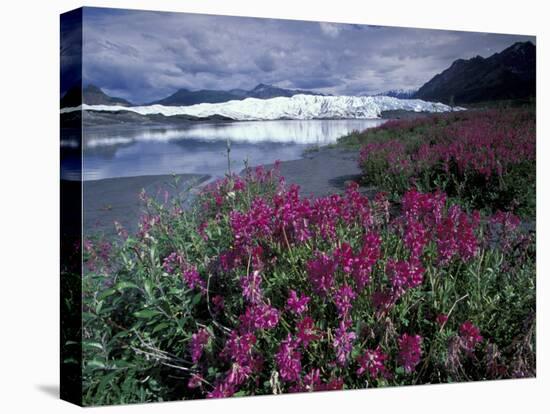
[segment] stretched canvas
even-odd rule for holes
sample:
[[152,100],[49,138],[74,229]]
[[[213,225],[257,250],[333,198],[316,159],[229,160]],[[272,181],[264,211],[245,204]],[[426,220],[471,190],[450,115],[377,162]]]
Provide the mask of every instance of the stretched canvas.
[[533,36],[85,7],[61,15],[61,146],[61,397],[84,406],[327,391],[534,377],[536,373],[535,253],[536,181],[536,40]]

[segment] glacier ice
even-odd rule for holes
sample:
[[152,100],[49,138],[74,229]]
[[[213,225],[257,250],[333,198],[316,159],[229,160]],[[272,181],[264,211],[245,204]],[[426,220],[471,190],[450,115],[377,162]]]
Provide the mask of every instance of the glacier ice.
[[131,111],[142,115],[161,114],[165,116],[187,115],[204,118],[216,115],[222,116],[236,120],[262,120],[295,119],[303,120],[312,119],[366,119],[379,118],[383,111],[394,110],[402,110],[418,112],[446,112],[462,108],[452,108],[444,104],[424,101],[417,99],[401,99],[385,96],[328,96],[306,95],[299,94],[291,97],[279,97],[268,99],[247,98],[243,100],[236,100],[220,103],[204,103],[187,106],[170,106],[156,105],[127,107],[115,105],[92,105],[84,104],[78,107],[60,109],[62,113],[78,110],[99,111]]

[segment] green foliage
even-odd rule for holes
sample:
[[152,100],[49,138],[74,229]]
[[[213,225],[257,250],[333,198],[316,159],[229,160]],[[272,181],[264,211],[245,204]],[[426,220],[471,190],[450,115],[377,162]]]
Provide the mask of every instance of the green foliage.
[[[359,222],[347,223],[336,217],[336,238],[326,239],[317,236],[300,243],[285,234],[279,237],[254,238],[255,245],[262,248],[262,295],[281,313],[275,329],[257,331],[254,349],[263,356],[263,369],[246,381],[234,395],[262,395],[289,388],[273,376],[279,369],[274,357],[287,334],[295,332],[297,321],[285,308],[290,289],[311,295],[309,312],[323,338],[312,343],[302,355],[303,373],[320,366],[324,380],[343,378],[345,388],[364,388],[368,378],[357,374],[356,358],[377,345],[389,356],[388,369],[393,376],[368,379],[368,387],[533,376],[535,371],[535,257],[533,236],[507,250],[487,238],[482,227],[477,235],[483,242],[475,258],[439,263],[436,243],[430,243],[423,252],[424,278],[422,285],[405,293],[387,312],[380,312],[372,296],[389,283],[386,266],[390,258],[407,260],[407,248],[396,225],[377,213],[382,205],[371,203],[376,229],[381,239],[381,258],[373,269],[370,282],[353,303],[352,328],[357,337],[352,350],[349,365],[336,367],[333,341],[338,321],[338,312],[333,302],[313,293],[306,269],[316,251],[331,252],[345,242],[358,250],[367,231]],[[243,187],[235,177],[224,180],[224,185],[205,191],[191,209],[183,211],[181,199],[173,199],[170,205],[159,205],[149,199],[139,233],[120,240],[107,251],[97,239],[87,247],[85,255],[83,343],[84,404],[89,405],[114,404],[201,398],[226,376],[232,365],[222,354],[231,331],[239,329],[239,317],[247,306],[239,279],[251,271],[251,256],[229,269],[224,269],[221,256],[235,247],[235,236],[229,220],[235,212],[247,213],[259,197],[271,204],[282,193],[275,179],[247,180]],[[398,361],[397,337],[403,332],[418,333],[423,337],[423,357],[415,372],[406,372]],[[455,347],[460,324],[469,320],[478,327],[485,339],[470,356]],[[197,269],[205,290],[190,287],[180,269],[169,269],[168,259],[175,251],[184,259],[184,265]],[[190,347],[192,335],[205,328],[209,338],[199,362],[193,362]],[[199,388],[188,388],[188,381],[199,372],[203,379]],[[214,295],[220,295],[224,301],[223,312],[214,308]],[[443,327],[434,320],[441,313],[449,316]],[[338,270],[338,280],[349,280],[349,276]]]
[[391,121],[380,127],[349,135],[340,139],[338,145],[362,149],[359,163],[363,171],[363,181],[367,184],[379,186],[380,190],[389,192],[394,200],[398,198],[413,185],[422,192],[443,191],[457,203],[469,209],[477,209],[489,214],[498,210],[511,211],[524,218],[533,219],[535,214],[536,194],[535,133],[535,113],[533,107],[517,108],[504,107],[496,109],[467,111],[402,121]]

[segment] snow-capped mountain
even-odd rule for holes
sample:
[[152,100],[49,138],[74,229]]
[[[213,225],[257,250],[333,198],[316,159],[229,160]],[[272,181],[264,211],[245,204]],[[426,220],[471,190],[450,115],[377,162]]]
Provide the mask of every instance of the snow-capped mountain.
[[184,115],[205,118],[217,115],[235,120],[318,119],[366,119],[379,118],[383,111],[400,110],[419,112],[443,112],[452,111],[451,107],[440,103],[436,103],[415,99],[401,99],[384,96],[324,96],[304,95],[300,94],[289,97],[279,97],[268,99],[250,98],[219,103],[205,103],[187,106],[170,106],[156,105],[127,107],[115,105],[89,105],[85,104],[77,108],[62,108],[61,113],[83,109],[87,111],[129,111],[144,115],[161,114],[165,116]]
[[413,98],[417,91],[417,89],[394,89],[381,93],[380,93],[374,96],[386,96],[393,97],[401,99],[409,99]]

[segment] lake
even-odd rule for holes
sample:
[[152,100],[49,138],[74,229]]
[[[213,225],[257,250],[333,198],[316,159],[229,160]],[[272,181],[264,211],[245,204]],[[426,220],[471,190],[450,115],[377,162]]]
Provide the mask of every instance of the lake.
[[[277,160],[285,161],[300,159],[305,149],[334,143],[338,138],[355,130],[362,130],[382,124],[386,120],[370,119],[354,120],[290,120],[234,122],[197,123],[175,127],[129,127],[121,126],[99,127],[84,127],[83,132],[83,180],[95,180],[109,178],[169,174],[209,174],[216,177],[223,176],[228,170],[227,153],[227,145],[230,144],[230,157],[232,170],[237,172],[243,169],[245,160],[251,165],[270,164]],[[78,159],[80,151],[67,132],[63,137],[62,178],[69,179],[78,179]]]

